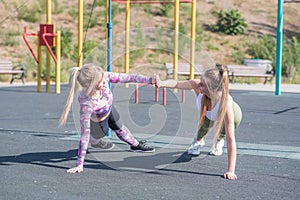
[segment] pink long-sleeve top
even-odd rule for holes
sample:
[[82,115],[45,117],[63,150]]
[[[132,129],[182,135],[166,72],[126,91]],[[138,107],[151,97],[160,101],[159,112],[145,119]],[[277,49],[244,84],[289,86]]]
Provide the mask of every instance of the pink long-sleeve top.
[[106,86],[95,96],[87,96],[82,90],[80,93],[78,99],[80,106],[80,113],[81,135],[79,144],[78,153],[77,166],[83,167],[84,161],[88,147],[89,142],[90,138],[90,118],[100,118],[105,116],[111,111],[113,99],[113,95],[108,85],[109,82],[114,83],[126,83],[130,82],[143,83],[149,83],[150,77],[145,76],[137,74],[127,74],[121,73],[105,72],[104,77],[106,81]]

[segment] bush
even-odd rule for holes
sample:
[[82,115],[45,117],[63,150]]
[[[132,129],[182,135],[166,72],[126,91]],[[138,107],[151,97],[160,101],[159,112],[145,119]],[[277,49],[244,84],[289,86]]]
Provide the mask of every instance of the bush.
[[[75,62],[78,60],[78,44],[73,45],[72,38],[73,38],[73,34],[69,28],[62,28],[61,33],[62,36],[60,37],[62,38],[61,43],[61,53],[62,57],[68,58],[72,58],[70,59]],[[83,44],[83,50],[82,48],[83,54],[83,59],[85,59],[97,45],[96,41],[90,40],[85,40]]]
[[[95,48],[97,45],[96,41],[90,40],[86,40],[88,41],[84,41],[83,46],[82,52],[83,54],[83,59],[86,59],[89,55]],[[71,56],[72,60],[75,62],[79,61],[78,60],[78,44],[77,44],[73,46],[73,54]]]
[[293,37],[291,40],[285,39],[283,45],[283,55],[282,60],[284,67],[285,71],[283,71],[287,77],[290,77],[294,75],[295,70],[298,71],[300,71],[300,44],[296,37]]
[[18,18],[19,20],[23,20],[28,22],[37,23],[39,21],[41,13],[41,8],[39,4],[37,3],[36,3],[31,7],[26,6],[26,5],[21,7],[18,11]]
[[244,19],[240,13],[239,14],[238,10],[232,9],[224,9],[226,10],[213,11],[212,13],[217,19],[217,23],[210,28],[213,30],[211,31],[224,33],[228,35],[233,35],[244,34],[246,30],[247,26],[247,25]]
[[161,16],[168,17],[174,16],[172,15],[174,14],[170,12],[173,10],[173,5],[169,4],[161,4],[160,8]]
[[70,28],[62,28],[61,31],[61,55],[64,57],[69,58],[71,57],[72,49],[72,43],[73,33],[72,33]]
[[4,38],[0,40],[0,45],[3,46],[10,46],[12,47],[20,45],[20,43],[17,39],[17,38],[21,33],[18,31],[7,29],[9,30],[3,30],[2,37]]
[[273,65],[275,64],[276,52],[276,39],[270,36],[265,35],[260,38],[257,38],[256,42],[248,44],[248,49],[247,53],[252,57],[256,59],[266,59],[272,61]]
[[[292,76],[295,76],[294,72],[300,71],[300,42],[294,37],[291,39],[284,38],[283,42],[282,61],[282,75],[288,77],[292,78]],[[272,65],[275,70],[276,60],[276,39],[270,36],[262,36],[256,40],[256,42],[247,44],[247,54],[251,56],[252,58],[257,59],[266,59],[271,61]],[[233,55],[235,55],[236,62],[241,61],[241,59],[243,59],[245,54],[241,53],[239,49],[237,51],[238,53]],[[242,56],[243,58],[240,57]]]

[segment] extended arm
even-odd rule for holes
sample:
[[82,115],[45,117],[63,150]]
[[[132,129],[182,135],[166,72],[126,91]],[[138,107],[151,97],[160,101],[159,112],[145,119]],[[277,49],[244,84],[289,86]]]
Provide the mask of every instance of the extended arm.
[[199,92],[199,84],[200,80],[196,79],[189,80],[183,81],[177,81],[172,79],[164,80],[166,81],[161,81],[158,76],[155,76],[156,84],[159,87],[175,88],[182,89],[191,90],[193,89],[198,96]]
[[226,135],[226,140],[228,155],[228,170],[224,175],[225,178],[232,179],[232,180],[237,179],[237,176],[235,175],[236,155],[236,143],[235,136],[234,119],[233,102],[232,98],[229,98],[228,100],[227,111],[225,115],[225,120],[224,118]]
[[153,81],[151,77],[146,76],[138,74],[129,74],[121,73],[105,72],[105,76],[106,76],[109,82],[116,83],[127,83],[132,82],[141,83],[152,84]]
[[81,105],[80,112],[80,117],[81,131],[81,135],[78,150],[78,156],[76,166],[70,169],[66,171],[69,173],[79,173],[83,171],[84,160],[86,155],[89,143],[90,137],[90,119],[92,111],[91,107],[87,105]]

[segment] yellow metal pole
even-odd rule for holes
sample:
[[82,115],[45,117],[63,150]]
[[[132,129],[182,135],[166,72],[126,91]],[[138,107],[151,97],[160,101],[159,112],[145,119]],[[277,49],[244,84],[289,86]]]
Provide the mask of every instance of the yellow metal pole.
[[82,53],[83,47],[83,0],[78,0],[78,67],[81,67],[83,62],[83,51]]
[[130,23],[130,0],[127,0],[126,5],[126,14],[125,31],[125,49],[126,47],[125,52],[125,73],[129,73],[129,41],[130,37],[129,39]]
[[[51,68],[50,64],[51,66],[50,57],[50,52],[47,51],[46,56],[46,92],[50,92],[51,89],[50,88],[51,76],[50,78],[51,74]],[[51,6],[52,2],[51,0],[47,0],[47,4],[46,13],[47,11],[46,18],[46,22],[47,24],[51,24],[52,23],[51,20],[52,8]]]
[[42,47],[41,49],[39,34],[40,34],[39,31],[37,35],[39,36],[37,37],[38,43],[38,59],[39,63],[38,61],[37,74],[37,92],[42,92],[41,78],[42,68]]
[[195,52],[195,38],[196,18],[196,0],[193,0],[192,3],[192,12],[191,21],[191,33],[190,56],[190,79],[194,79],[194,68]]
[[[126,5],[126,14],[125,31],[125,35],[126,33],[125,38],[125,73],[129,73],[129,62],[130,58],[129,45],[130,37],[129,32],[130,34],[130,0],[127,0]],[[128,84],[125,84],[125,87],[128,88]]]
[[47,14],[46,17],[47,19],[46,20],[47,24],[51,24],[52,10],[52,6],[51,8],[52,2],[51,0],[47,0],[47,9],[46,7],[47,11],[46,10]]
[[[179,26],[179,0],[175,0],[174,16],[174,53],[173,58],[174,72],[173,74],[174,80],[178,80],[177,70],[178,68],[178,48]],[[175,90],[174,88],[174,92],[177,92],[176,88]]]
[[61,55],[61,32],[59,31],[57,31],[56,42],[55,41],[56,47],[56,61],[57,59],[55,72],[56,76],[56,94],[60,94],[60,71]]

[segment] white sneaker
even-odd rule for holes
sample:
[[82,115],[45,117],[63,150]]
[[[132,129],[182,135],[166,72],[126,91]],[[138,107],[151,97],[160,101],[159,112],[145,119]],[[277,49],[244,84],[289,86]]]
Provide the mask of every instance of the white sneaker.
[[224,139],[220,139],[222,140],[216,142],[212,147],[210,151],[210,155],[212,155],[219,156],[223,154],[223,150],[224,144],[224,142],[225,144]]
[[191,145],[188,149],[188,154],[191,155],[200,155],[200,151],[201,147],[205,145],[205,142],[203,137],[199,142],[197,139],[194,139],[193,143]]

